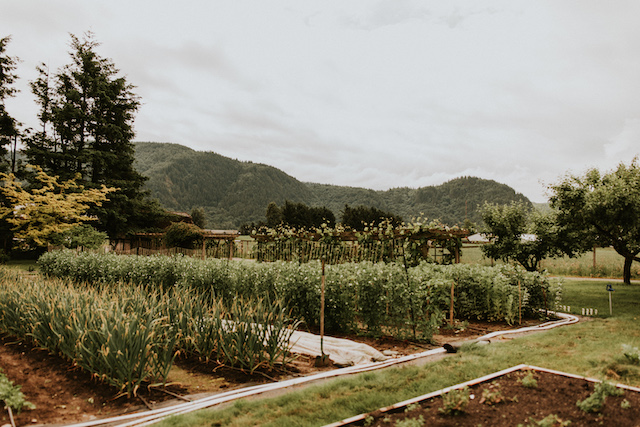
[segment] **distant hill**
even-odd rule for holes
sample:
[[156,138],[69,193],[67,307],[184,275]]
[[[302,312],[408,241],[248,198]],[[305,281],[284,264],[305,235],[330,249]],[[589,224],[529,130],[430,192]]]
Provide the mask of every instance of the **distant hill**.
[[458,178],[437,186],[417,188],[395,188],[385,191],[377,191],[363,188],[310,183],[304,183],[271,166],[250,162],[243,162],[228,158],[212,152],[200,152],[178,144],[137,142],[135,166],[140,173],[149,178],[146,186],[166,209],[188,212],[197,207],[205,208],[209,228],[227,229],[240,227],[244,223],[264,220],[267,205],[272,201],[281,206],[286,200],[304,203],[311,206],[326,206],[334,212],[338,220],[346,203],[354,207],[360,205],[371,206],[400,215],[407,221],[415,217],[438,219],[449,225],[463,224],[467,220],[477,223],[482,222],[477,208],[486,201],[503,204],[517,199],[532,204],[524,195],[515,192],[511,187],[494,181],[471,177]]

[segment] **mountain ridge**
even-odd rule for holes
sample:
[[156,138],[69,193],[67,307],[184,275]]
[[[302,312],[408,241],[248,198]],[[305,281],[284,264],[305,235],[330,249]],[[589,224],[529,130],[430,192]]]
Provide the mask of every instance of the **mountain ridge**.
[[173,143],[135,142],[135,166],[139,173],[149,178],[145,186],[167,209],[188,212],[197,207],[204,207],[209,228],[239,228],[242,224],[264,220],[267,205],[272,202],[282,205],[287,200],[312,206],[325,206],[333,211],[338,220],[345,203],[353,207],[360,205],[370,206],[402,216],[407,222],[416,217],[436,218],[449,225],[459,225],[466,221],[481,223],[478,207],[486,201],[501,204],[519,200],[533,207],[530,200],[507,185],[495,181],[472,177],[455,178],[440,185],[416,188],[402,187],[385,190],[375,190],[358,187],[303,182],[272,166],[248,161],[235,160],[210,151],[197,151],[185,146]]

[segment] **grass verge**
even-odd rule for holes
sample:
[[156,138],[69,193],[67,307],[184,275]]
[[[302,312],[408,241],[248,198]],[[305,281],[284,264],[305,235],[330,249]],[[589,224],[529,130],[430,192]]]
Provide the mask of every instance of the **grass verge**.
[[640,295],[640,286],[615,285],[614,316],[609,316],[605,282],[571,280],[567,282],[562,303],[576,307],[600,307],[598,316],[573,325],[514,339],[494,339],[492,345],[480,347],[466,347],[459,353],[421,367],[411,366],[393,368],[331,381],[327,383],[288,393],[279,397],[237,402],[225,408],[206,410],[165,420],[160,426],[243,426],[250,425],[273,426],[319,426],[398,402],[522,363],[530,364],[596,378],[602,378],[640,387],[640,366],[630,363],[623,353],[622,344],[640,347],[640,327],[638,323]]

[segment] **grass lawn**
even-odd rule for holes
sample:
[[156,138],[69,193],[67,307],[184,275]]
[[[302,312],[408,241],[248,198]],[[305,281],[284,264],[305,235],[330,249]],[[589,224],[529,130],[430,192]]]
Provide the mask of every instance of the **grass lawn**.
[[571,306],[571,312],[578,313],[581,307],[598,308],[598,316],[576,324],[509,340],[494,340],[490,346],[466,348],[437,362],[429,363],[421,367],[411,366],[391,368],[336,380],[273,398],[237,402],[225,408],[205,410],[166,420],[160,425],[169,426],[242,426],[253,425],[276,426],[319,426],[366,412],[519,364],[524,363],[597,378],[602,378],[640,387],[640,366],[632,364],[622,354],[622,343],[640,348],[640,326],[638,322],[640,315],[640,285],[615,285],[613,316],[609,316],[606,282],[581,280],[567,280],[562,303]]

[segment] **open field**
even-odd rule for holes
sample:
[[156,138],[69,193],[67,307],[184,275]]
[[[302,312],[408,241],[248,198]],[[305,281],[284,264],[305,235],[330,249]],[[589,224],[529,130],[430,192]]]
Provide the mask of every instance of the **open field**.
[[[367,373],[288,393],[282,396],[251,401],[239,401],[225,408],[201,411],[193,414],[164,421],[162,426],[195,426],[210,425],[241,426],[252,425],[275,426],[319,426],[462,382],[519,364],[524,363],[596,378],[600,378],[640,387],[640,366],[629,363],[622,353],[622,344],[640,347],[639,305],[640,301],[640,285],[625,286],[618,285],[615,296],[614,317],[608,317],[608,312],[597,318],[589,318],[577,324],[513,339],[496,339],[490,346],[472,347],[438,361],[419,366],[408,366]],[[598,306],[604,298],[608,310],[608,296],[601,294],[603,283],[589,281],[567,280],[563,303],[574,306]]]
[[[542,268],[547,270],[552,275],[562,276],[581,277],[622,278],[623,274],[623,267],[624,259],[611,248],[596,248],[595,269],[594,266],[594,255],[592,250],[578,257],[574,258],[565,257],[556,259],[547,259],[542,262]],[[483,256],[481,250],[480,246],[464,246],[462,251],[461,262],[469,264],[491,265],[491,261]],[[636,263],[632,265],[632,279],[640,279],[640,263]],[[502,264],[499,260],[496,264]]]

